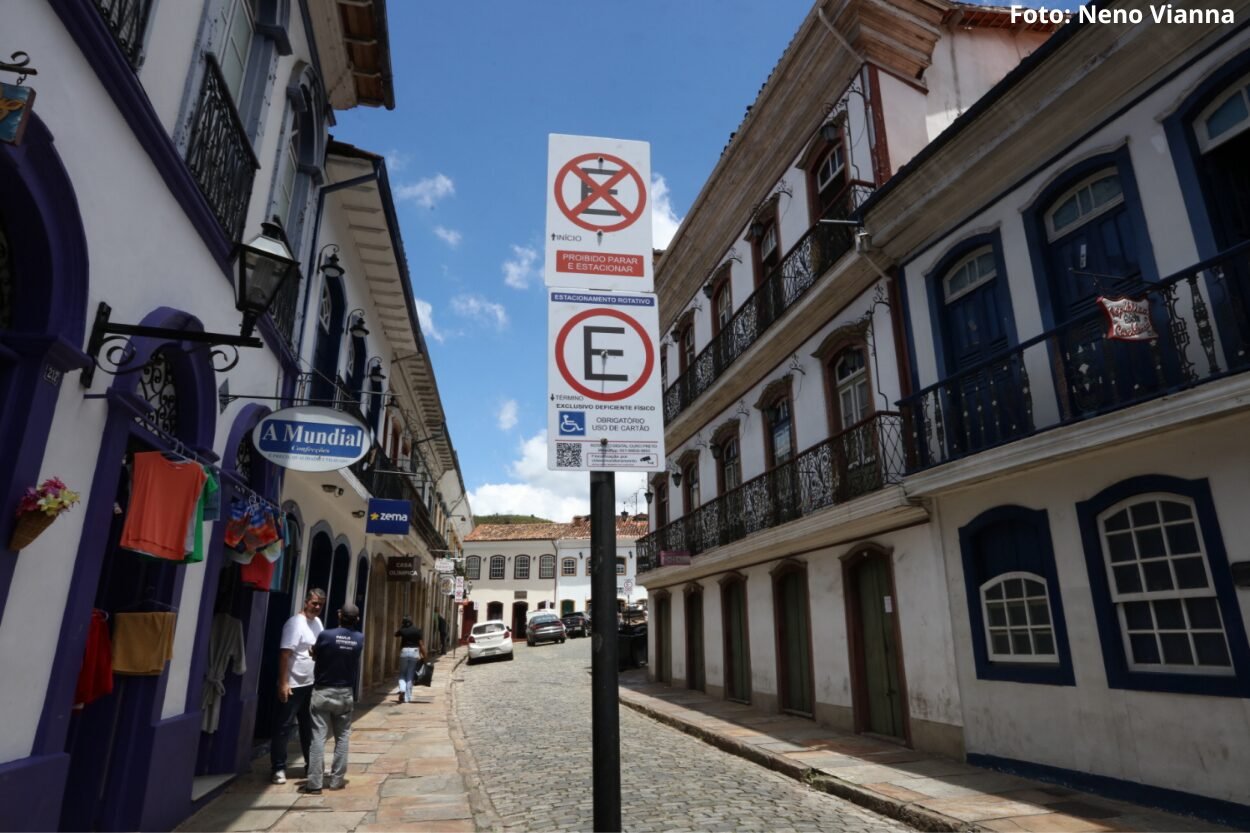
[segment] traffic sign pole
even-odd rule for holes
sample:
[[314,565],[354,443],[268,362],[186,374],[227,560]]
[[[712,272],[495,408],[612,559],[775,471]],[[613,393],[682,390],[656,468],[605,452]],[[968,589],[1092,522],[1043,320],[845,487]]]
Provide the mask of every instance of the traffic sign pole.
[[592,734],[594,830],[603,833],[621,833],[621,822],[618,669],[619,644],[616,611],[616,556],[615,472],[590,472],[592,605]]

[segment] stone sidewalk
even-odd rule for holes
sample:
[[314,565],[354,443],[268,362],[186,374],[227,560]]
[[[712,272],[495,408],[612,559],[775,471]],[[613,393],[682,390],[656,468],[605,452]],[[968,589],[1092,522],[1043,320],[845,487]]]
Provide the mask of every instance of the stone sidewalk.
[[925,831],[1035,831],[1039,833],[1121,831],[1225,831],[1219,825],[996,772],[921,753],[871,737],[841,733],[818,726],[811,720],[764,712],[694,691],[647,682],[644,669],[620,674],[620,703],[728,751]]
[[[418,688],[414,704],[397,704],[395,686],[376,688],[357,705],[350,742],[348,775],[345,789],[312,796],[297,792],[304,781],[304,767],[297,740],[293,741],[286,785],[269,784],[268,759],[255,760],[252,773],[238,778],[179,827],[178,831],[410,831],[414,833],[471,833],[476,830],[468,780],[458,754],[459,737],[450,703],[450,681],[467,655],[462,647],[456,656],[446,655],[437,660],[431,688]],[[327,763],[333,753],[327,748]]]

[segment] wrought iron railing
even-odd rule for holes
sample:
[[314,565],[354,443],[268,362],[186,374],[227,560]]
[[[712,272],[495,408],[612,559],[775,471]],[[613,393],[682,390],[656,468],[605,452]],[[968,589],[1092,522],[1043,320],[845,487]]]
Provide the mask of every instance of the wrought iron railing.
[[[695,358],[693,362],[666,390],[664,396],[664,417],[666,424],[672,421],[716,381],[735,360],[753,344],[839,259],[854,246],[854,228],[849,225],[816,223],[791,249],[773,271]],[[848,219],[871,191],[869,186],[853,183],[825,215],[825,219]]]
[[107,27],[132,67],[137,69],[142,48],[144,36],[152,5],[152,0],[93,0]]
[[186,161],[197,184],[207,200],[214,215],[231,241],[240,239],[256,170],[259,166],[245,130],[215,57],[210,52],[205,59],[207,64],[199,99],[192,122]]
[[440,535],[434,525],[426,503],[417,484],[417,475],[406,472],[387,456],[380,447],[375,447],[369,454],[349,467],[352,472],[370,494],[376,498],[407,501],[411,506],[410,524],[417,535],[423,539],[432,550],[448,550],[446,540]]
[[1097,306],[1071,320],[932,385],[899,402],[908,442],[908,472],[921,470],[1059,426],[1066,425],[1250,369],[1250,243],[1245,243],[1156,283],[1141,283],[1127,294],[1148,304],[1150,322],[1158,338],[1134,341],[1107,339],[1108,318]]
[[782,464],[707,503],[636,541],[639,573],[659,567],[661,551],[687,553],[692,556],[745,538],[753,533],[787,523],[827,507],[840,504],[900,481],[904,464],[901,416],[895,412],[879,412]]
[[302,277],[297,271],[294,276],[285,280],[269,311],[272,320],[279,334],[293,353],[296,349],[296,334],[295,329],[298,312],[298,302]]

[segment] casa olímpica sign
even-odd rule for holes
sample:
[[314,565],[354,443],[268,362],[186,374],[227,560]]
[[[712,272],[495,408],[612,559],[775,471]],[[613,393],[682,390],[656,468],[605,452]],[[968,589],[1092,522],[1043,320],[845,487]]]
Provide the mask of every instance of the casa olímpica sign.
[[274,464],[291,470],[315,472],[336,470],[349,466],[365,456],[372,442],[371,433],[367,427],[350,415],[331,408],[315,406],[296,406],[277,411],[261,419],[253,430],[253,441],[258,453]]

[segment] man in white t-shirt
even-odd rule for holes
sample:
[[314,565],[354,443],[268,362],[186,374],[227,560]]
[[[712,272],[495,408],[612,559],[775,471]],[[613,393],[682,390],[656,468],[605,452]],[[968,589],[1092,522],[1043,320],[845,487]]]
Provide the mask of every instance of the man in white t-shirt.
[[326,598],[325,591],[315,588],[308,590],[302,611],[289,619],[284,625],[281,638],[278,679],[278,718],[271,744],[271,781],[276,784],[286,784],[287,747],[291,722],[298,721],[301,748],[307,765],[313,733],[310,702],[314,679],[314,663],[310,651],[323,627],[318,615],[322,612]]

